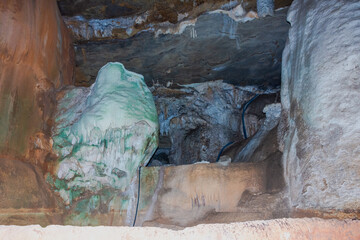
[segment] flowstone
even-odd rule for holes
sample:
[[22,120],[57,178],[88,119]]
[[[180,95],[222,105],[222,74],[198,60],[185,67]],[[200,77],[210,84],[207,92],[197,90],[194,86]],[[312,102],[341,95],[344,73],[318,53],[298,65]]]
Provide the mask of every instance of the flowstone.
[[59,103],[56,121],[56,126],[53,131],[54,149],[61,159],[57,169],[57,186],[60,196],[69,204],[75,192],[81,189],[82,192],[86,190],[96,193],[105,188],[126,189],[135,174],[138,167],[147,163],[158,146],[158,118],[153,98],[151,93],[144,82],[143,76],[126,70],[121,63],[107,63],[99,72],[96,81],[90,88],[74,88],[68,91]]

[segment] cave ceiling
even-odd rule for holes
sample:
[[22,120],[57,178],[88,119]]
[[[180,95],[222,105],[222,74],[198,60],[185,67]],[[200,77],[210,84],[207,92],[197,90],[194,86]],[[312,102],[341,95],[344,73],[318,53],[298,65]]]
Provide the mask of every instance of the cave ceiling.
[[[256,17],[256,1],[228,1],[210,0],[206,1],[160,0],[145,1],[141,0],[58,0],[58,5],[66,23],[73,35],[76,57],[76,85],[88,86],[94,82],[99,69],[108,62],[122,62],[127,69],[144,75],[146,83],[150,86],[156,84],[174,87],[185,84],[218,80],[237,85],[251,85],[266,88],[277,88],[280,84],[282,51],[285,45],[289,25],[286,20],[287,8],[293,1],[275,1],[275,15],[262,18]],[[243,15],[241,19],[236,18],[239,10],[234,11],[237,5],[241,5],[240,11]]]

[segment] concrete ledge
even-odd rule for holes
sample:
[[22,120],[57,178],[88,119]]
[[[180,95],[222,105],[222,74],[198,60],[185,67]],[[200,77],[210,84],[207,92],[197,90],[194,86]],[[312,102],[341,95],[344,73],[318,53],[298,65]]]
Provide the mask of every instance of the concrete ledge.
[[41,239],[57,240],[70,239],[105,239],[109,240],[114,239],[127,239],[132,240],[141,239],[169,239],[174,240],[181,239],[214,240],[227,239],[225,240],[256,239],[287,239],[315,239],[319,240],[324,239],[360,239],[360,221],[356,220],[328,220],[313,218],[304,218],[302,219],[282,219],[263,221],[257,221],[240,223],[222,224],[200,225],[183,229],[178,231],[169,229],[150,227],[107,227],[103,226],[95,227],[58,226],[54,225],[43,228],[37,225],[25,226],[0,226],[0,239],[6,240]]

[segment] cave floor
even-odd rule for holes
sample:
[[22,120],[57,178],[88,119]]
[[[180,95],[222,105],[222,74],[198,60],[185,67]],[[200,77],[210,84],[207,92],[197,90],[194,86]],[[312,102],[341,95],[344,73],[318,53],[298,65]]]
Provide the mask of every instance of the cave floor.
[[152,227],[108,227],[104,226],[90,227],[58,226],[54,225],[43,228],[37,225],[27,226],[0,226],[0,239],[10,239],[14,240],[21,239],[49,239],[53,240],[60,239],[127,239],[131,240],[142,239],[184,239],[213,240],[225,239],[229,240],[234,239],[253,239],[251,240],[261,239],[360,239],[360,221],[356,220],[327,220],[315,218],[304,218],[302,219],[282,219],[263,221],[256,221],[239,223],[223,224],[209,224],[186,228],[178,231],[168,229]]

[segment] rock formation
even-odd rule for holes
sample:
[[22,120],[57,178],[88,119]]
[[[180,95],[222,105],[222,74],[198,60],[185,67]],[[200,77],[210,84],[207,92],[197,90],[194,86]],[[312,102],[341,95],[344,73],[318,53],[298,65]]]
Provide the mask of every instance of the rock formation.
[[[211,82],[183,85],[179,89],[174,89],[162,87],[152,87],[159,117],[160,131],[161,148],[169,148],[169,163],[178,165],[192,163],[202,161],[215,162],[217,156],[221,148],[228,143],[243,140],[241,115],[243,106],[257,93],[261,93],[261,101],[263,104],[275,101],[274,92],[268,91],[261,91],[260,89],[248,87],[248,88],[237,87],[219,80]],[[262,124],[264,117],[262,113],[262,109],[254,111],[252,105],[245,117],[246,128],[249,136],[255,134]],[[168,139],[167,143],[164,139]]]
[[28,159],[37,164],[43,164],[51,149],[50,133],[52,125],[56,101],[55,96],[55,90],[65,85],[73,82],[73,49],[69,35],[58,10],[55,0],[19,1],[6,0],[0,2],[0,134],[0,155],[6,157]]
[[141,75],[126,70],[121,63],[108,63],[100,70],[96,81],[91,88],[74,88],[66,92],[64,97],[60,100],[57,115],[53,136],[55,152],[59,155],[60,161],[57,172],[58,179],[65,181],[67,187],[58,189],[61,196],[69,204],[72,191],[90,191],[95,194],[106,187],[125,190],[134,176],[138,167],[147,164],[157,147],[158,143],[158,120],[152,94],[145,84]]
[[288,42],[283,53],[282,80],[282,102],[285,118],[281,129],[286,131],[286,137],[283,143],[285,176],[288,186],[292,206],[301,209],[356,211],[360,210],[360,150],[359,146],[360,138],[360,113],[359,108],[360,96],[359,92],[360,72],[360,1],[323,1],[295,0],[289,10],[288,19],[291,25]]
[[[110,1],[106,0],[78,0],[75,2],[71,0],[57,0],[61,12],[63,16],[71,17],[74,16],[82,16],[87,19],[110,19],[122,17],[132,17],[142,15],[144,12],[147,17],[145,22],[140,22],[136,28],[140,28],[147,24],[152,24],[168,22],[169,23],[177,23],[184,19],[192,19],[205,12],[218,9],[228,10],[241,3],[243,8],[247,11],[256,11],[257,7],[256,0],[231,0],[212,0],[202,1],[190,0],[186,1],[180,0],[155,0],[151,1],[145,0],[114,0]],[[276,9],[291,5],[292,0],[272,0],[272,5],[274,5]]]
[[[156,30],[152,28],[146,31],[140,32],[132,37],[113,35],[111,22],[118,21],[106,19],[101,22],[93,20],[88,28],[85,23],[91,20],[72,20],[69,26],[76,35],[92,36],[96,33],[100,33],[106,37],[98,37],[96,42],[78,41],[75,46],[76,56],[76,80],[78,85],[90,85],[95,79],[98,69],[106,62],[116,61],[121,62],[130,70],[143,75],[147,85],[151,86],[158,83],[168,87],[176,88],[177,84],[181,85],[219,80],[223,80],[227,83],[244,86],[249,85],[263,86],[263,88],[275,88],[280,85],[281,57],[289,25],[286,21],[286,9],[275,11],[274,17],[267,17],[259,19],[247,18],[244,11],[238,18],[236,13],[222,10],[214,11],[201,15],[196,19],[182,22],[176,25],[165,25]],[[128,28],[128,21],[123,21],[124,29]],[[76,22],[81,25],[78,28]]]
[[[142,189],[140,201],[149,204],[141,206],[138,218],[138,225],[153,226],[160,224],[171,226],[191,226],[201,223],[212,222],[222,222],[232,219],[236,221],[263,219],[278,217],[287,217],[289,213],[286,202],[283,198],[281,194],[275,196],[268,193],[279,193],[279,190],[267,184],[270,180],[278,178],[282,182],[281,172],[272,173],[271,165],[264,161],[259,163],[238,163],[225,165],[220,163],[206,164],[208,163],[201,163],[190,165],[149,168],[143,169],[143,177],[141,183]],[[156,183],[155,197],[149,192],[145,190],[152,189],[145,180],[145,176],[148,181],[153,176]],[[271,208],[264,208],[265,205],[275,205]],[[263,204],[263,205],[256,204],[256,199]],[[244,202],[252,202],[246,206]]]
[[248,138],[234,143],[225,149],[222,156],[230,157],[232,162],[260,162],[265,160],[274,154],[281,158],[281,154],[278,150],[277,128],[276,128],[279,122],[281,111],[281,104],[277,103],[273,103],[265,106],[263,112],[266,113],[266,117],[261,126],[255,134],[255,135]]

